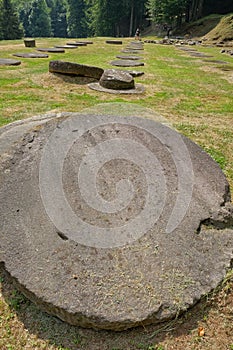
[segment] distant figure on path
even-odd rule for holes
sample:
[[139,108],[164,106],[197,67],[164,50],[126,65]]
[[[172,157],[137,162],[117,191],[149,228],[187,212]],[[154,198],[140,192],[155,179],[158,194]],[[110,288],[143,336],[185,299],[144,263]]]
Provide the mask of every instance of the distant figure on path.
[[140,30],[138,27],[135,34],[135,40],[140,40]]

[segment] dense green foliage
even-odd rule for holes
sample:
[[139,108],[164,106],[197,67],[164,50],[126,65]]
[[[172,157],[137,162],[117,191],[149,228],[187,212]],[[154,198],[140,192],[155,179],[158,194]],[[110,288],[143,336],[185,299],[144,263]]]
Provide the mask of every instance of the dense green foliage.
[[85,37],[87,36],[87,32],[86,11],[86,5],[84,0],[67,0],[68,4],[68,33],[70,37]]
[[54,0],[54,6],[52,7],[50,17],[51,15],[51,25],[52,33],[54,37],[67,37],[67,13],[66,4],[64,0]]
[[51,36],[51,20],[49,14],[49,10],[47,4],[44,0],[34,0],[32,4],[32,6],[29,17],[29,25],[28,30],[29,36],[36,37],[47,37]]
[[110,36],[133,36],[137,27],[144,28],[152,22],[174,27],[180,27],[184,21],[189,22],[211,13],[227,13],[233,11],[233,4],[232,0],[225,0],[223,5],[221,0],[124,0],[120,1],[112,0],[0,0],[0,6],[6,10],[0,10],[0,38],[16,38],[22,35],[19,28],[17,13],[24,31],[24,35],[30,37],[46,36],[63,37]]
[[18,16],[11,2],[11,0],[2,0],[2,2],[0,2],[0,39],[10,40],[13,39],[17,39],[22,37],[23,33],[22,29],[20,28],[20,24]]

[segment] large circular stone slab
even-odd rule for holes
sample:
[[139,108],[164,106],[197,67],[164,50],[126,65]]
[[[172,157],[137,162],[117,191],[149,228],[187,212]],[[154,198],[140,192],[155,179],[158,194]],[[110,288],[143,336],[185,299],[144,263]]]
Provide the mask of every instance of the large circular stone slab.
[[145,92],[145,87],[141,84],[135,83],[135,84],[134,88],[130,89],[112,89],[101,86],[99,82],[95,82],[97,83],[89,83],[88,86],[93,90],[99,91],[101,92],[105,92],[113,94],[141,94]]
[[126,49],[129,50],[144,50],[143,46],[130,45],[132,46],[127,46]]
[[77,49],[77,46],[71,45],[58,45],[56,46],[55,47],[55,48],[68,49]]
[[50,57],[46,54],[39,53],[35,52],[36,53],[30,52],[32,53],[17,53],[13,54],[13,56],[25,58],[47,58]]
[[142,59],[144,58],[139,56],[133,55],[117,55],[116,57],[120,59],[133,60],[137,60]]
[[87,46],[87,43],[83,42],[67,42],[67,45],[71,46],[69,45],[73,46],[71,45],[76,46]]
[[[133,54],[138,54],[139,52],[139,51],[132,49],[125,49],[121,50],[122,53]],[[142,52],[139,53],[142,54]]]
[[11,65],[16,66],[21,64],[21,61],[17,60],[11,59],[0,58],[0,65]]
[[139,62],[134,60],[127,60],[123,59],[125,60],[115,60],[110,62],[111,65],[123,67],[129,67],[140,66],[144,66],[144,63],[143,62]]
[[61,48],[57,48],[53,47],[55,48],[38,48],[37,51],[45,52],[60,53],[64,53],[65,51],[65,49]]
[[41,125],[31,125],[30,129],[21,130],[17,143],[7,145],[6,131],[13,133],[15,127],[23,126],[26,121],[0,129],[0,142],[5,143],[5,151],[1,153],[0,168],[0,259],[22,292],[48,312],[72,324],[97,328],[119,330],[135,326],[168,320],[197,302],[202,296],[217,286],[230,266],[233,248],[232,209],[228,183],[219,166],[197,145],[164,124],[130,115],[126,117],[118,115],[66,113],[49,118],[40,116]]
[[114,40],[106,40],[106,43],[109,44],[122,45],[123,44],[122,40],[118,40],[112,39]]

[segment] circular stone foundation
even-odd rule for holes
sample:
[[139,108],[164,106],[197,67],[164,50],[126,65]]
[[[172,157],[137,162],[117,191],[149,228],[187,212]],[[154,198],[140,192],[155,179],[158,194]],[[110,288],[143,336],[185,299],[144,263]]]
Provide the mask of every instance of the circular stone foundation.
[[32,53],[17,53],[13,54],[13,56],[25,58],[47,58],[50,57],[46,54],[39,53],[35,52],[36,53],[30,52]]
[[110,62],[111,65],[123,67],[131,67],[144,66],[144,63],[143,62],[139,62],[135,60],[129,60],[124,59],[120,60],[115,60]]
[[102,329],[122,330],[135,326],[161,322],[172,318],[191,306],[220,283],[231,263],[233,246],[232,209],[228,183],[220,168],[200,147],[164,124],[132,115],[62,113],[42,116],[12,124],[0,129],[0,145],[2,149],[0,163],[0,218],[1,222],[0,239],[0,259],[20,290],[29,298],[48,312],[71,324]]
[[64,53],[65,51],[65,49],[61,48],[57,48],[53,47],[55,48],[38,48],[37,51],[45,52],[60,53]]
[[21,64],[21,61],[17,60],[11,59],[0,58],[0,65],[9,65],[16,66]]

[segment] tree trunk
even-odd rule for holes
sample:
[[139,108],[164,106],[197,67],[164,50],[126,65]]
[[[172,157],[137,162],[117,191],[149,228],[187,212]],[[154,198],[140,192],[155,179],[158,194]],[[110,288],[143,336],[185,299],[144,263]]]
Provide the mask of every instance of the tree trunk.
[[133,32],[133,27],[134,11],[134,1],[132,1],[131,7],[130,22],[129,32],[129,36],[132,36]]

